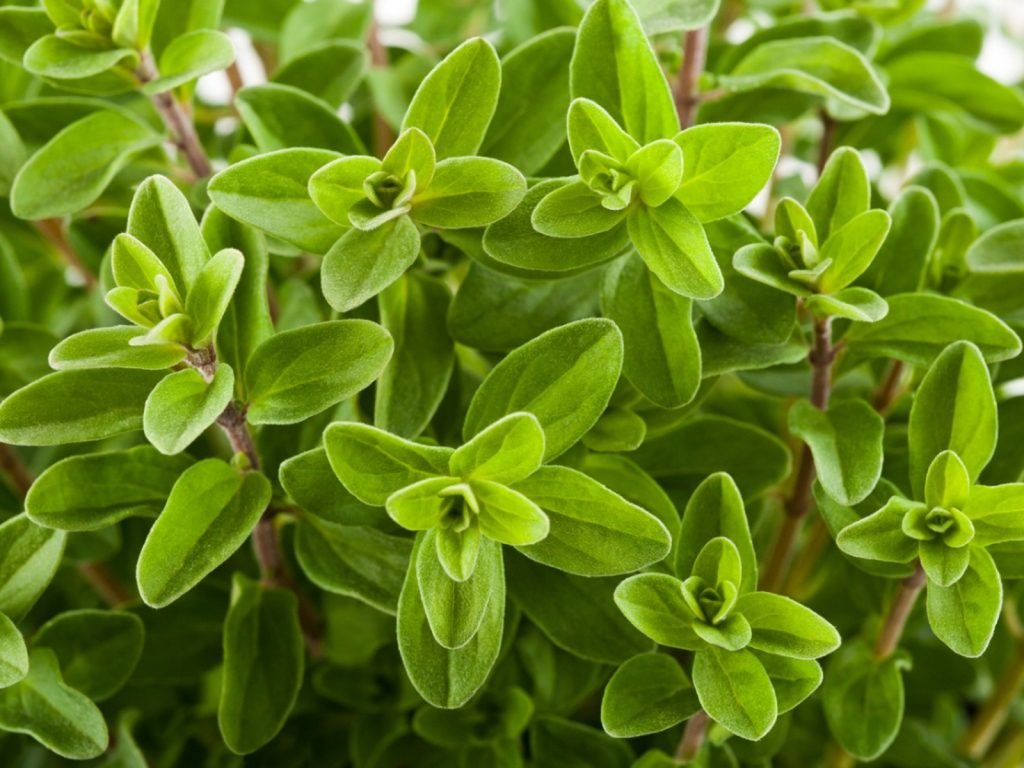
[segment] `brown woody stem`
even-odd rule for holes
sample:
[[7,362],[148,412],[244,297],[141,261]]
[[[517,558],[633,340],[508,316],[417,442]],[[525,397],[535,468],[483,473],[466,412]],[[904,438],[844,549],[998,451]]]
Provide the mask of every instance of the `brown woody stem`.
[[898,593],[889,610],[875,644],[873,651],[875,658],[879,660],[884,660],[890,657],[897,649],[908,619],[919,594],[926,583],[926,577],[924,571],[919,562],[915,562],[915,571],[902,582]]
[[708,27],[702,27],[695,30],[690,30],[684,33],[684,56],[682,66],[673,95],[681,127],[685,129],[693,125],[697,109],[700,105],[699,82],[705,67],[708,41]]
[[[375,151],[379,157],[383,157],[394,142],[395,138],[394,132],[391,126],[384,118],[380,111],[375,108],[372,118]],[[388,52],[380,40],[379,25],[374,18],[369,28],[367,41],[370,52],[371,66],[376,69],[386,68],[388,64]]]
[[902,393],[902,383],[906,370],[906,364],[898,360],[892,360],[889,364],[884,379],[873,397],[873,406],[878,413],[884,415],[900,397]]
[[58,252],[64,261],[80,278],[87,288],[92,289],[96,287],[98,283],[97,279],[91,270],[81,259],[68,240],[63,221],[58,218],[48,218],[34,222],[37,229],[43,236]]
[[710,722],[710,718],[702,708],[688,719],[675,753],[675,760],[683,762],[688,762],[694,759],[698,753],[705,739],[708,726]]

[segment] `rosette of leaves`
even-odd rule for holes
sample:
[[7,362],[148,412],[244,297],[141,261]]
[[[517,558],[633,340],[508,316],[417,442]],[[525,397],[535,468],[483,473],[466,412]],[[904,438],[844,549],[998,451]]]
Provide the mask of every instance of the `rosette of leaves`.
[[[361,423],[334,423],[323,434],[329,464],[345,488],[363,504],[384,508],[395,523],[417,535],[397,606],[399,648],[412,684],[434,707],[461,707],[485,683],[500,653],[506,610],[503,544],[542,564],[577,575],[608,576],[631,572],[663,559],[670,548],[670,534],[662,521],[581,471],[549,463],[579,440],[596,423],[612,394],[621,366],[621,336],[608,320],[583,320],[552,331],[512,352],[484,379],[469,408],[464,429],[466,440],[458,449],[411,441]],[[332,585],[366,599],[366,591],[336,582]]]
[[927,578],[927,615],[937,637],[955,652],[972,658],[981,655],[988,646],[1002,607],[1002,582],[988,546],[1024,539],[1024,484],[1013,483],[991,486],[979,484],[977,479],[994,453],[997,434],[997,409],[988,369],[980,352],[973,344],[962,342],[949,346],[936,360],[921,383],[911,411],[908,434],[912,497],[893,496],[881,509],[842,528],[837,538],[838,547],[852,557],[887,563],[919,563]]
[[[210,195],[225,212],[304,248],[327,251],[321,267],[321,286],[328,303],[337,311],[348,311],[368,301],[397,280],[420,257],[421,231],[480,228],[500,219],[514,209],[526,192],[526,179],[514,166],[493,158],[474,156],[483,142],[496,107],[501,83],[501,67],[496,52],[488,41],[478,38],[465,42],[438,64],[420,84],[402,121],[402,134],[381,159],[361,154],[335,158],[325,152],[291,149],[240,163],[219,173],[210,183]],[[278,166],[287,163],[287,154],[304,154],[299,167],[309,168],[306,219],[316,219],[313,227],[295,217],[287,217],[283,204],[266,182],[270,163]],[[278,185],[293,180],[279,177]]]
[[772,244],[754,244],[743,247],[734,256],[733,265],[741,274],[799,298],[807,309],[817,318],[839,318],[868,323],[880,320],[889,311],[886,301],[871,289],[852,285],[869,267],[883,245],[891,225],[891,218],[886,211],[871,209],[870,183],[859,154],[854,149],[842,148],[831,155],[820,178],[808,197],[806,206],[789,197],[781,200],[775,211],[775,238]]
[[760,740],[771,730],[780,714],[793,708],[816,690],[823,677],[817,659],[839,648],[840,636],[834,627],[810,609],[783,595],[757,591],[757,566],[745,510],[738,488],[727,473],[712,474],[695,490],[682,517],[673,575],[651,572],[628,577],[615,590],[615,603],[632,624],[661,646],[693,652],[693,665],[689,676],[672,656],[639,655],[622,666],[608,683],[602,706],[602,721],[607,731],[618,736],[634,736],[661,731],[694,715],[700,709],[731,732],[747,739]]

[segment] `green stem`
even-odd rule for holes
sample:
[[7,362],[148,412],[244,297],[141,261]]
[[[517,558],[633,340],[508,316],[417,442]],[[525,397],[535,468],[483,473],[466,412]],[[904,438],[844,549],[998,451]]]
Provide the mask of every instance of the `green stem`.
[[888,613],[876,641],[873,651],[875,658],[882,661],[890,657],[897,649],[905,628],[907,621],[917,599],[926,582],[926,577],[924,571],[919,562],[914,562],[915,571],[901,583],[900,590],[889,609]]

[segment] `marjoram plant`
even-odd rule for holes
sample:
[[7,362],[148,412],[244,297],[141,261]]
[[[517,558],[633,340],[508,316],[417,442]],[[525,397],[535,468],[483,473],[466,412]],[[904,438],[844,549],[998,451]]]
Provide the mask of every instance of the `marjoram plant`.
[[0,768],[37,768],[85,761],[102,768],[242,766],[337,768],[842,768],[862,762],[894,768],[1007,768],[1024,765],[1024,284],[1024,92],[978,67],[982,46],[998,26],[950,1],[878,0],[0,0],[0,588]]

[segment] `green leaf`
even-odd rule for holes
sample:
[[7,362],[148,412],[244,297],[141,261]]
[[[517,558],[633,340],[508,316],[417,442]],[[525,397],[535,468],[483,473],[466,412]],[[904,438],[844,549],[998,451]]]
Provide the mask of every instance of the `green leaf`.
[[[99,530],[130,516],[156,516],[162,508],[177,478],[193,461],[186,456],[166,457],[149,446],[138,446],[127,450],[85,454],[64,459],[53,464],[34,481],[25,499],[25,510],[34,523],[45,527],[71,531]],[[132,478],[130,483],[124,482],[126,476]]]
[[363,45],[355,41],[333,39],[312,46],[293,59],[286,61],[273,75],[272,81],[301,89],[337,108],[351,96],[367,72],[369,61],[368,53]]
[[[284,5],[291,9],[280,25],[280,43],[282,60],[287,61],[323,41],[335,38],[359,40],[364,38],[372,17],[372,10],[359,3],[354,3],[349,0],[316,0],[300,4],[289,2]],[[273,15],[269,20],[270,27],[275,31],[281,18]]]
[[145,336],[147,330],[131,326],[113,326],[82,331],[67,337],[51,350],[49,357],[50,366],[57,370],[65,370],[99,368],[131,368],[149,370],[160,370],[173,367],[184,359],[187,350],[180,345],[169,343],[159,344],[132,345],[131,340]]
[[[971,547],[965,546],[955,548],[942,539],[937,538],[920,542],[920,561],[930,583],[938,587],[950,587],[962,577],[969,566]],[[973,530],[968,528],[969,533],[973,536]]]
[[0,689],[10,687],[26,677],[29,671],[29,657],[25,642],[20,632],[14,622],[4,614],[0,613]]
[[307,189],[310,178],[315,172],[339,156],[334,152],[318,149],[295,148],[262,154],[237,163],[218,173],[209,181],[208,192],[217,207],[232,217],[305,250],[315,253],[325,253],[342,234],[343,229],[327,218],[313,202]]
[[394,614],[397,609],[399,593],[409,561],[411,545],[408,539],[391,536],[366,526],[340,525],[312,516],[305,516],[300,519],[296,532],[296,558],[303,571],[315,585],[331,593],[354,597],[384,612]]
[[684,578],[692,573],[699,554],[708,542],[718,537],[725,537],[733,543],[739,554],[742,578],[738,586],[741,592],[753,591],[757,584],[757,559],[740,490],[729,474],[718,472],[707,477],[694,491],[687,504],[677,539],[677,547],[674,568],[676,574]]
[[632,0],[632,4],[643,22],[645,30],[651,35],[663,33],[697,29],[710,23],[719,10],[720,0]]
[[951,450],[961,459],[972,481],[976,480],[994,453],[997,436],[997,409],[987,366],[978,348],[968,342],[957,342],[941,353],[920,384],[912,406],[909,424],[910,470],[912,484],[916,497],[922,498],[928,469],[935,457],[945,450]]
[[624,341],[623,374],[645,397],[661,407],[674,408],[681,406],[693,399],[701,382],[701,356],[692,319],[692,301],[671,291],[648,270],[642,259],[632,254],[607,269],[602,295],[602,312],[621,329]]
[[422,225],[441,228],[458,228],[483,227],[506,216],[515,209],[526,193],[526,179],[515,167],[495,159],[480,157],[456,157],[438,161],[433,178],[422,192],[418,192],[412,199],[412,217]]
[[449,289],[439,280],[414,271],[408,273],[384,290],[378,297],[381,324],[389,331],[394,341],[395,350],[377,381],[374,405],[374,423],[383,429],[405,437],[415,437],[424,430],[440,405],[453,371],[455,359],[455,345],[447,330],[446,320],[451,300]]
[[740,212],[752,201],[772,176],[780,151],[781,141],[777,129],[767,125],[739,123],[717,123],[691,127],[678,134],[673,140],[683,149],[684,171],[682,182],[675,194],[676,198],[703,223],[724,218]]
[[771,654],[801,659],[815,659],[833,652],[839,647],[841,640],[839,633],[830,623],[810,609],[787,597],[766,592],[755,592],[740,596],[735,608],[749,621],[752,631],[750,647]]
[[135,192],[129,212],[127,232],[148,248],[166,268],[178,287],[186,291],[191,288],[211,256],[188,201],[180,190],[168,178],[161,176],[151,176],[141,183]]
[[667,654],[654,653],[635,656],[617,669],[605,688],[601,708],[601,721],[605,732],[617,738],[630,738],[663,731],[694,715],[701,708],[694,688],[678,662]]
[[417,557],[414,567],[425,614],[434,638],[442,647],[452,650],[462,648],[473,639],[484,623],[490,602],[505,601],[505,586],[500,544],[485,538],[480,543],[480,551],[471,574],[463,580],[456,580],[449,574],[439,558],[438,547],[439,530],[425,532],[417,548]]
[[389,334],[378,325],[366,320],[339,320],[313,324],[276,334],[256,348],[249,360],[247,372],[249,399],[247,418],[252,424],[290,424],[300,422],[361,391],[378,377],[391,356],[394,345]]
[[649,143],[638,150],[627,160],[626,169],[637,180],[640,199],[644,205],[655,207],[660,206],[679,189],[683,174],[683,155],[678,145],[666,138]]
[[267,153],[282,149],[305,147],[337,151],[354,156],[365,153],[361,141],[350,125],[341,119],[328,104],[300,89],[277,82],[242,88],[236,95],[234,103],[245,126],[260,152]]
[[102,701],[110,698],[128,682],[142,654],[144,639],[144,627],[142,621],[132,613],[104,610],[74,610],[59,614],[41,627],[33,638],[33,648],[44,647],[53,651],[57,658],[65,682],[95,701]]
[[611,210],[603,206],[601,197],[583,182],[576,179],[554,189],[541,200],[531,214],[531,224],[536,231],[544,236],[558,238],[577,238],[590,237],[611,231],[626,219],[627,212],[623,210]]
[[651,651],[654,645],[633,626],[616,607],[613,596],[620,579],[616,577],[581,577],[544,567],[506,549],[506,566],[509,591],[512,598],[530,620],[540,628],[554,644],[582,658],[608,664],[620,664],[637,654]]
[[160,56],[158,69],[160,76],[144,84],[142,88],[143,92],[151,95],[171,90],[197,79],[203,75],[224,69],[231,65],[235,58],[234,48],[229,37],[218,31],[210,29],[201,29],[176,37],[165,47]]
[[143,406],[150,392],[162,377],[164,373],[139,370],[98,369],[61,371],[43,377],[7,397],[0,405],[0,440],[17,445],[53,445],[97,440],[142,428]]
[[820,664],[815,661],[785,657],[752,650],[768,674],[776,694],[778,709],[780,715],[793,709],[811,695],[822,684],[823,676]]
[[942,451],[931,463],[927,471],[924,489],[924,500],[929,508],[941,507],[947,509],[955,508],[966,512],[965,506],[969,501],[971,490],[971,479],[968,471],[958,456],[952,451]]
[[255,472],[241,472],[219,459],[207,459],[197,463],[183,473],[173,488],[162,512],[150,530],[139,556],[137,567],[137,577],[140,594],[147,605],[156,608],[166,606],[191,589],[242,545],[266,509],[271,497],[271,485],[263,475]]
[[760,661],[750,650],[728,651],[712,646],[697,653],[694,660],[693,683],[703,708],[711,718],[742,738],[757,740],[765,736],[774,724],[778,715],[777,699],[769,677]]
[[163,137],[146,124],[125,112],[104,109],[93,113],[64,128],[25,163],[14,180],[10,197],[11,210],[20,218],[35,220],[75,213],[89,206],[99,198],[115,176],[133,156],[162,142]]
[[232,585],[231,602],[224,624],[224,666],[218,712],[218,723],[225,743],[235,754],[247,754],[255,751],[273,739],[282,728],[296,702],[303,681],[304,651],[296,595],[288,589],[270,588],[236,573]]
[[545,31],[510,51],[501,61],[501,88],[494,114],[480,150],[484,154],[512,164],[525,174],[537,174],[564,143],[566,135],[563,119],[570,102],[568,70],[576,36],[571,29],[559,28]]
[[918,554],[918,543],[904,534],[902,529],[903,521],[907,514],[916,509],[923,509],[923,505],[893,495],[881,509],[844,527],[837,536],[836,543],[843,552],[852,557],[863,558],[885,562],[904,563],[912,561]]
[[159,6],[159,0],[125,0],[121,5],[114,20],[112,39],[118,45],[139,50],[143,50],[148,46]]
[[501,83],[501,69],[499,59],[492,45],[483,38],[473,38],[459,46],[431,71],[419,86],[407,111],[401,127],[403,131],[411,127],[420,128],[433,143],[438,159],[475,154],[482,144],[496,107]]
[[18,515],[0,524],[0,612],[12,620],[19,621],[35,603],[49,584],[57,570],[63,555],[66,537],[64,533],[39,527],[25,515]]
[[469,480],[477,478],[505,484],[514,483],[530,476],[540,467],[543,460],[545,447],[544,432],[537,418],[530,413],[520,412],[511,414],[493,423],[455,451],[450,460],[449,469],[452,474]]
[[[364,185],[369,176],[381,170],[381,161],[373,157],[356,155],[343,157],[328,163],[318,170],[310,177],[308,188],[310,197],[319,209],[333,221],[346,228],[351,226],[349,214],[353,206],[367,198],[367,194]],[[402,136],[414,135],[415,129]]]
[[416,226],[408,216],[402,215],[370,231],[350,229],[328,251],[321,265],[321,286],[325,299],[337,311],[346,312],[361,305],[396,281],[416,260],[420,252],[420,236]]
[[661,561],[669,553],[671,538],[666,526],[649,512],[623,498],[597,481],[570,467],[550,466],[541,468],[513,487],[541,507],[550,521],[550,530],[541,542],[520,548],[521,553],[534,560],[557,569],[584,576],[609,576],[632,572]]
[[888,214],[884,211],[872,210],[858,215],[831,233],[820,252],[821,263],[832,261],[819,278],[819,287],[823,292],[834,293],[844,288],[851,283],[869,267],[888,233],[891,222]]
[[867,761],[873,760],[885,752],[897,736],[903,719],[904,691],[901,668],[908,666],[907,660],[898,654],[883,660],[876,659],[868,646],[862,640],[844,645],[833,657],[829,665],[822,690],[825,715],[831,732],[842,747],[856,758]]
[[916,291],[921,288],[928,258],[937,243],[940,223],[940,212],[934,195],[927,188],[912,186],[902,191],[892,202],[888,209],[892,222],[890,231],[876,256],[862,278],[864,282],[884,296],[899,293]]
[[482,534],[503,543],[515,546],[523,546],[537,543],[546,537],[549,531],[549,518],[534,502],[519,492],[497,483],[484,480],[476,480],[471,487],[480,502],[479,527]]
[[570,66],[571,90],[573,98],[588,98],[600,104],[632,136],[643,143],[674,136],[678,132],[679,124],[671,94],[665,76],[635,12],[626,0],[597,0],[588,10],[579,28],[575,49]]
[[378,509],[367,505],[358,500],[343,486],[331,467],[325,448],[320,447],[294,456],[281,463],[279,470],[279,479],[282,487],[289,497],[303,510],[320,519],[338,524],[355,526],[364,525],[372,526],[389,525]]
[[240,279],[245,262],[244,256],[239,250],[228,248],[220,251],[205,263],[187,294],[185,311],[194,324],[193,347],[202,348],[213,338],[225,313]]
[[610,157],[623,164],[640,148],[639,142],[622,128],[620,122],[615,119],[604,106],[588,98],[575,98],[570,105],[567,120],[567,132],[570,148],[574,163],[579,167],[582,162],[582,155],[588,150],[593,150]]
[[694,614],[684,599],[682,581],[669,575],[657,573],[644,573],[627,578],[616,587],[614,594],[615,603],[623,614],[635,627],[660,645],[689,650],[703,649],[707,644],[695,634],[693,626],[695,622]]
[[811,449],[817,476],[825,491],[838,503],[845,506],[853,506],[868,496],[882,475],[884,420],[872,407],[862,400],[843,401],[822,412],[804,400],[799,400],[789,411],[789,428],[792,434],[804,441]]
[[535,718],[531,724],[529,746],[536,768],[564,768],[568,766],[575,768],[625,768],[633,758],[632,752],[627,744],[587,725],[545,714]]
[[1010,483],[1005,485],[989,486],[977,485],[972,488],[966,504],[962,507],[963,511],[971,520],[975,529],[974,543],[981,546],[1024,539],[1024,483]]
[[324,443],[331,466],[345,487],[363,503],[381,507],[392,494],[419,481],[447,474],[452,449],[414,443],[367,425],[350,422],[332,424],[324,431]]
[[980,546],[970,546],[969,564],[963,575],[950,586],[944,587],[932,581],[928,582],[926,604],[929,623],[936,637],[956,653],[971,658],[980,657],[988,647],[1000,615],[1003,594],[1001,578],[990,554]]
[[845,108],[872,114],[886,114],[890,105],[890,97],[872,66],[860,52],[831,37],[810,37],[769,41],[757,46],[728,73],[717,78],[719,85],[731,91],[744,92],[764,88],[783,89],[825,98]]
[[12,686],[0,690],[0,729],[27,734],[61,757],[73,760],[91,759],[102,755],[108,745],[108,732],[102,713],[87,697],[64,682],[55,655],[48,649],[38,648],[30,655],[28,676]]
[[891,357],[918,365],[929,365],[949,345],[962,340],[969,341],[978,347],[987,362],[996,362],[1016,357],[1021,349],[1021,342],[1016,333],[996,316],[984,310],[945,296],[907,293],[887,297],[889,311],[883,319],[871,324],[861,323],[853,325],[845,337],[853,354],[871,357]]
[[840,147],[829,157],[821,176],[807,200],[806,208],[816,228],[817,242],[822,245],[832,236],[856,218],[870,210],[870,184],[865,167],[857,150],[847,147]]
[[34,42],[53,31],[54,27],[43,8],[12,6],[5,6],[0,11],[0,58],[20,66],[25,53]]
[[[415,567],[409,568],[399,601],[397,626],[399,650],[411,683],[428,703],[436,707],[448,709],[461,707],[484,685],[500,653],[504,627],[505,599],[490,600],[479,628],[468,643],[455,650],[445,648],[435,639],[425,612]],[[412,557],[414,562],[418,559],[417,549],[425,545],[421,539],[414,548]]]
[[464,437],[470,438],[505,415],[519,411],[531,412],[540,422],[546,437],[545,460],[550,460],[566,451],[596,422],[607,405],[618,380],[622,362],[622,336],[611,320],[589,319],[570,323],[542,334],[514,351],[492,369],[473,397],[465,420]]
[[695,216],[678,200],[671,198],[658,208],[640,208],[632,212],[627,221],[629,235],[637,251],[650,269],[671,290],[681,295],[697,299],[711,299],[723,291],[724,281],[702,226]]
[[843,318],[859,322],[876,322],[884,317],[888,312],[888,304],[879,295],[868,289],[859,287],[851,287],[840,290],[835,295],[815,294],[804,299],[804,306],[817,317],[832,317]]
[[79,80],[102,74],[123,63],[129,70],[137,58],[137,53],[126,48],[91,48],[78,45],[56,33],[39,38],[26,50],[22,63],[26,70],[37,76],[59,80]]
[[213,425],[232,399],[234,388],[234,375],[230,366],[219,364],[211,381],[207,380],[198,370],[189,368],[167,375],[152,391],[146,401],[143,420],[145,436],[162,454],[171,455],[179,453],[189,446],[208,428]]

